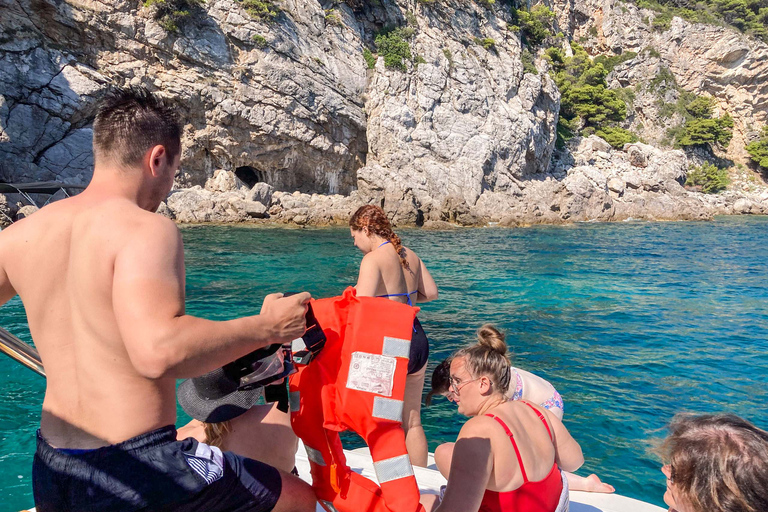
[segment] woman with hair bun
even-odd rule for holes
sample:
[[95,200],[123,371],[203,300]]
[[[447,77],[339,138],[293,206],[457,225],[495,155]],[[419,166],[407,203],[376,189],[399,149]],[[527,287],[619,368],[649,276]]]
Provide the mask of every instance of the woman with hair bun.
[[555,414],[538,405],[525,400],[510,401],[505,394],[511,379],[511,366],[503,336],[487,335],[490,331],[484,328],[480,330],[478,343],[453,353],[450,365],[450,387],[459,412],[470,417],[461,430],[455,444],[439,446],[434,455],[438,468],[448,479],[443,501],[438,504],[436,496],[422,496],[422,502],[427,509],[442,512],[457,511],[502,512],[524,511],[529,512],[559,512],[568,509],[568,481],[561,471],[575,471],[584,461],[581,449]]
[[669,435],[659,450],[665,463],[662,470],[667,479],[667,489],[663,499],[673,512],[768,512],[768,432],[737,416],[730,414],[713,414],[697,416],[678,414],[669,425]]
[[[381,208],[371,205],[364,205],[355,212],[349,222],[351,235],[355,246],[364,253],[356,286],[357,295],[383,297],[411,305],[420,302],[427,302],[438,298],[438,289],[426,266],[414,252],[402,245],[401,239],[395,234],[385,213]],[[414,333],[411,341],[403,411],[403,425],[406,435],[406,446],[412,465],[425,467],[428,459],[428,449],[426,437],[421,422],[420,409],[429,349],[428,340],[420,323],[417,318],[414,324]]]
[[[516,367],[510,365],[511,374],[508,387],[503,394],[509,400],[524,400],[537,404],[555,415],[561,421],[564,413],[564,404],[563,399],[551,383],[539,376]],[[427,405],[430,405],[431,397],[437,394],[444,396],[450,401],[454,401],[453,394],[450,384],[450,373],[451,357],[438,364],[433,373],[431,383],[431,389],[427,396]],[[570,490],[607,493],[616,492],[614,487],[601,481],[599,477],[595,474],[584,477],[569,472],[565,472]],[[485,324],[477,332],[478,342],[490,346],[495,346],[499,352],[507,347],[504,334],[491,324]],[[436,451],[436,459],[438,466],[450,464],[453,443],[447,443],[438,447]]]

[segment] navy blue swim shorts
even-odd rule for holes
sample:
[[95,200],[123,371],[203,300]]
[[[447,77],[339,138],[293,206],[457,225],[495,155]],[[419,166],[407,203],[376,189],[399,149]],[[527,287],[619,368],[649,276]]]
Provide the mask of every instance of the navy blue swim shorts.
[[35,503],[38,512],[89,511],[239,511],[267,512],[273,509],[280,495],[282,484],[280,473],[271,466],[208,446],[193,439],[176,440],[176,428],[167,426],[117,444],[92,450],[65,450],[55,448],[48,444],[38,431],[36,452],[33,465],[33,487]]

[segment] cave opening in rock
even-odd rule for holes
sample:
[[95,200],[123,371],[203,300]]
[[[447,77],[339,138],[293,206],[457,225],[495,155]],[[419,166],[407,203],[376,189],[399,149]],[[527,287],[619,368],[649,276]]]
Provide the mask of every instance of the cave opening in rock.
[[249,187],[253,187],[257,183],[266,181],[265,174],[264,172],[253,167],[249,166],[240,166],[235,169],[235,175]]

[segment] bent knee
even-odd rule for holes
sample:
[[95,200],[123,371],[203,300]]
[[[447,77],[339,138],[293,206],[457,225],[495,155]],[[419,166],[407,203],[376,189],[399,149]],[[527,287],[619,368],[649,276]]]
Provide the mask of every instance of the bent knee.
[[296,476],[281,471],[282,487],[280,497],[277,504],[273,510],[275,512],[315,512],[317,503],[317,498],[311,486]]

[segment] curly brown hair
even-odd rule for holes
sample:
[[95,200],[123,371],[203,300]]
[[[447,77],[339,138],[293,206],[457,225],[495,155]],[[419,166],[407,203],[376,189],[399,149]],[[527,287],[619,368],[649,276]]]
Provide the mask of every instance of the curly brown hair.
[[372,205],[364,205],[355,212],[350,219],[349,224],[350,228],[357,231],[367,229],[368,233],[378,235],[391,243],[394,247],[401,261],[401,264],[405,269],[410,270],[409,265],[406,259],[406,252],[398,235],[394,233],[390,222],[385,212],[379,207]]
[[678,413],[669,425],[670,434],[657,451],[670,468],[670,479],[678,491],[681,501],[691,505],[696,512],[768,512],[768,432],[737,416],[730,414],[712,414],[697,416]]

